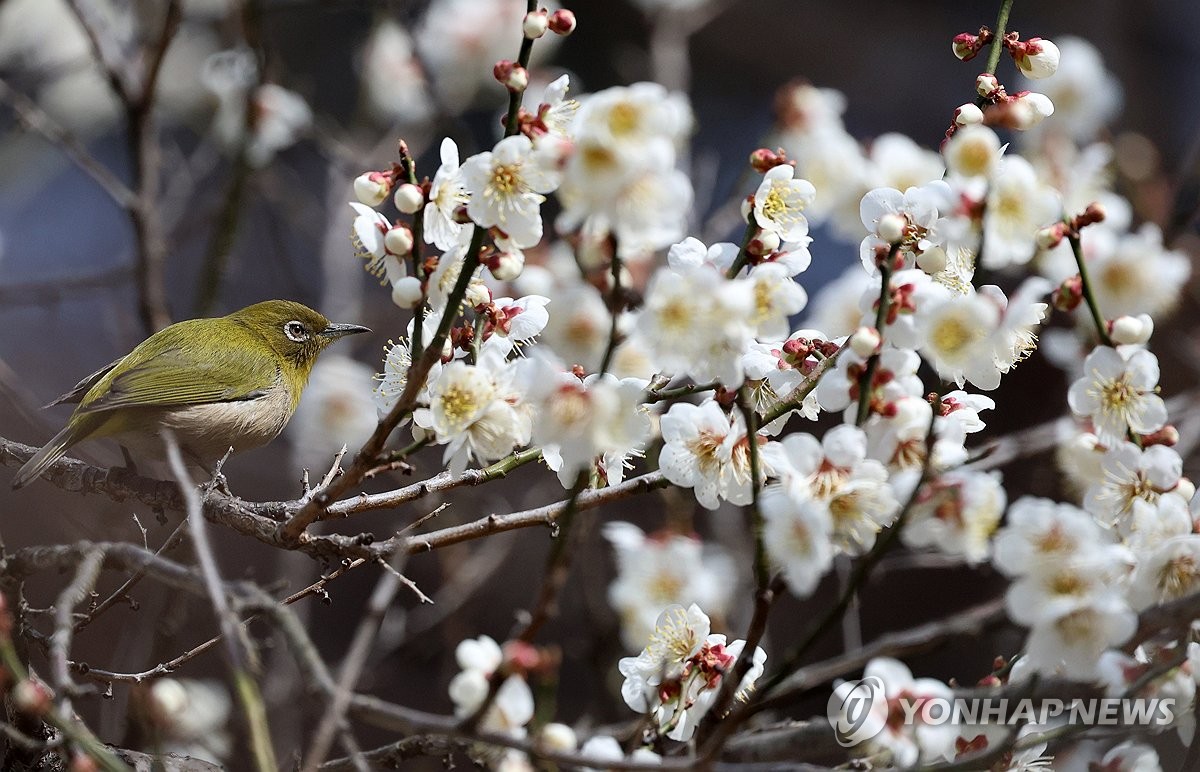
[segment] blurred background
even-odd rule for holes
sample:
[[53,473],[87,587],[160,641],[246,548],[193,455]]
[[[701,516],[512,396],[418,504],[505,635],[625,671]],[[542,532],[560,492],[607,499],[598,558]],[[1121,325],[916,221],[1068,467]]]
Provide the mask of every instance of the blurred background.
[[[390,168],[400,138],[413,149],[421,176],[434,174],[441,137],[454,137],[464,157],[494,144],[506,95],[490,75],[497,58],[515,58],[524,3],[505,0],[358,2],[347,0],[189,0],[165,53],[150,113],[160,175],[155,218],[163,241],[166,305],[173,320],[222,314],[268,297],[301,300],[336,320],[366,324],[376,332],[340,343],[326,358],[284,438],[235,459],[226,469],[234,493],[251,500],[295,498],[304,466],[323,473],[338,446],[365,438],[376,418],[370,394],[386,340],[403,335],[408,319],[356,258],[350,242],[352,179],[363,171]],[[548,36],[535,46],[532,94],[560,72],[570,72],[573,94],[649,79],[688,93],[697,121],[687,164],[696,190],[694,232],[733,238],[742,225],[722,217],[730,201],[752,192],[743,172],[749,151],[773,141],[776,92],[797,78],[846,94],[845,129],[861,142],[896,131],[935,151],[958,105],[971,100],[982,59],[961,64],[949,52],[952,35],[994,23],[998,2],[830,2],[613,0],[572,6],[580,26],[566,40]],[[37,408],[147,336],[135,281],[146,247],[127,211],[70,156],[85,154],[126,185],[138,186],[129,107],[117,99],[85,33],[64,0],[1,0],[0,25],[0,436],[37,446],[50,437],[70,411]],[[1028,3],[1017,0],[1009,25],[1027,38],[1077,36],[1093,43],[1121,88],[1108,116],[1120,181],[1139,221],[1170,225],[1175,190],[1192,175],[1200,118],[1200,7],[1191,2]],[[400,595],[362,687],[398,702],[445,713],[456,642],[484,633],[502,641],[535,594],[549,540],[544,531],[519,531],[413,558],[404,570],[437,604],[418,608],[414,596]],[[724,632],[744,631],[749,611],[749,531],[739,511],[697,514],[691,495],[667,491],[594,512],[558,618],[543,636],[563,647],[556,719],[602,723],[625,719],[614,662],[625,654],[606,595],[614,560],[596,525],[603,520],[628,519],[648,531],[679,521],[723,545],[740,579]],[[136,590],[136,607],[120,606],[78,636],[78,658],[113,671],[144,670],[209,637],[216,627],[207,607],[145,583]],[[142,542],[136,513],[154,549],[175,526],[138,507],[65,494],[44,483],[12,494],[0,471],[0,532],[7,548],[88,539]],[[865,638],[940,616],[997,594],[1004,584],[988,570],[968,571],[899,557],[882,570],[860,612]],[[1006,381],[989,422],[991,436],[1063,415],[1064,377],[1037,356]],[[527,466],[500,484],[458,491],[435,527],[555,501],[563,491],[546,469]],[[313,581],[327,566],[216,531],[224,576],[251,578],[282,595]],[[330,603],[308,600],[297,605],[322,653],[333,663],[343,652],[378,571],[363,567],[329,585]],[[136,73],[136,51],[153,50],[165,19],[162,0],[91,0],[90,7],[121,67]],[[265,687],[278,748],[298,748],[314,718],[297,699],[304,693],[286,648],[255,627],[268,646]],[[1009,629],[983,645],[972,640],[910,662],[918,674],[971,683],[991,667],[992,656],[1019,649],[1023,633]],[[1160,350],[1167,394],[1196,384],[1195,300],[1189,291]],[[813,265],[801,278],[810,294],[857,261],[858,243],[826,227],[814,231]],[[128,720],[131,690],[118,685],[112,700],[82,700],[81,709],[106,741],[138,743],[138,722]],[[779,653],[835,590],[832,581],[805,603],[786,599],[774,613],[765,648]],[[433,496],[412,506],[326,526],[348,533],[390,534],[441,503]],[[1006,468],[1010,493],[1054,493],[1058,475],[1043,455]],[[371,482],[382,489],[439,472],[439,449],[416,455],[412,472]],[[28,589],[31,604],[50,605],[64,578],[40,577]],[[217,650],[188,663],[183,678],[221,677]],[[115,446],[82,447],[83,457],[105,466],[120,462]],[[795,709],[796,718],[822,710],[824,695]],[[364,747],[395,739],[362,730]],[[1173,246],[1194,252],[1193,236],[1185,230]],[[841,643],[833,635],[814,656],[834,654]],[[1166,761],[1179,746],[1172,738],[1160,749]],[[1005,58],[1000,79],[1016,80]],[[222,697],[204,703],[218,716]],[[101,591],[122,581],[106,574]]]

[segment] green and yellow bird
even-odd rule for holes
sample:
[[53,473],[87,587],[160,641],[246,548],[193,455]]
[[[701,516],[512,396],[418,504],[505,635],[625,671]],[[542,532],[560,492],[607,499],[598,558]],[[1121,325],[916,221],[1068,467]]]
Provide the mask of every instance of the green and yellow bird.
[[32,482],[74,445],[86,439],[113,437],[136,454],[151,458],[163,456],[162,428],[172,429],[186,458],[209,467],[232,447],[236,452],[260,446],[277,437],[295,411],[318,355],[332,342],[345,335],[371,331],[359,325],[332,323],[319,313],[295,301],[273,300],[257,303],[223,317],[189,320],[170,325],[142,342],[127,355],[84,378],[72,390],[49,404],[79,403],[66,426],[20,468],[12,482],[14,490]]

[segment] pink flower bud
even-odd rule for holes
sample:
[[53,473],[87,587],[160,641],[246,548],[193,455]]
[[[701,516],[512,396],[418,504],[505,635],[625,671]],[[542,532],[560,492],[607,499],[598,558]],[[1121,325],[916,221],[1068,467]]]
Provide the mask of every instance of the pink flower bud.
[[858,328],[849,340],[849,346],[857,355],[864,359],[876,353],[882,341],[881,337],[878,331],[872,327],[863,326]]
[[526,14],[523,23],[523,30],[524,36],[528,39],[537,39],[543,36],[547,30],[549,25],[549,15],[547,10],[543,8]]
[[397,209],[404,214],[413,214],[421,208],[425,204],[425,199],[420,187],[410,183],[406,183],[397,187],[393,200]]
[[386,250],[393,255],[400,256],[406,256],[411,253],[413,245],[413,236],[412,232],[408,226],[404,224],[400,224],[388,230],[384,236],[384,245]]
[[1031,79],[1038,79],[1048,77],[1054,74],[1057,70],[1060,58],[1059,48],[1049,40],[1035,37],[1023,43],[1019,42],[1010,47],[1010,52],[1019,70],[1027,77]]
[[[1167,424],[1155,432],[1141,436],[1142,446],[1147,447],[1154,445],[1161,445],[1172,447],[1178,444],[1180,438],[1178,430],[1173,424]],[[1195,493],[1195,485],[1187,478],[1182,476],[1173,490],[1186,495],[1185,496],[1189,501]]]
[[473,279],[466,290],[465,298],[466,304],[475,309],[486,308],[492,304],[493,297],[491,291],[479,279]]
[[775,152],[767,148],[759,148],[752,152],[750,156],[750,164],[755,171],[764,174],[772,168],[784,164],[791,163],[787,160],[785,151],[781,148]]
[[974,58],[978,53],[981,47],[978,36],[970,33],[960,33],[953,38],[952,45],[952,51],[957,58],[962,61],[968,61]]
[[415,308],[421,302],[423,295],[421,283],[419,279],[410,276],[398,279],[393,283],[392,294],[392,300],[399,307],[405,309]]
[[35,716],[44,716],[51,708],[52,696],[47,686],[38,680],[31,678],[26,678],[16,684],[12,689],[11,696],[14,706],[21,712]]
[[747,251],[756,256],[765,256],[770,254],[777,250],[780,246],[781,242],[778,234],[770,231],[759,230],[756,236],[751,239],[747,246]]
[[1082,228],[1088,225],[1101,222],[1105,220],[1107,215],[1105,207],[1099,202],[1092,202],[1086,207],[1085,211],[1074,218],[1073,224],[1076,229]]
[[563,36],[569,35],[575,30],[577,23],[575,15],[570,10],[564,9],[559,9],[550,16],[548,25],[550,30],[556,34]]
[[978,106],[973,103],[965,103],[956,109],[954,113],[954,121],[956,125],[961,126],[979,124],[983,122],[984,118],[983,112]]
[[488,261],[488,267],[493,276],[499,281],[511,281],[517,278],[522,273],[524,265],[524,255],[519,252],[503,252],[497,254]]
[[89,756],[82,753],[77,753],[72,756],[67,772],[99,772],[99,767],[96,761]]
[[1051,302],[1056,309],[1064,311],[1071,311],[1078,307],[1083,300],[1082,281],[1080,275],[1077,274],[1063,281],[1061,285],[1051,294]]
[[387,197],[391,189],[391,177],[385,173],[376,171],[362,174],[354,180],[354,193],[359,202],[370,207],[380,206]]
[[[1190,501],[1194,497],[1196,490],[1195,484],[1188,477],[1181,477],[1174,490],[1186,500]],[[1168,426],[1159,432],[1171,429],[1174,433],[1176,442],[1178,442],[1178,430],[1172,426]]]
[[528,86],[528,73],[525,68],[510,60],[499,60],[494,67],[493,72],[495,79],[503,85],[511,92],[523,91]]
[[1056,223],[1053,225],[1047,226],[1040,229],[1035,233],[1035,243],[1040,250],[1048,250],[1054,248],[1060,244],[1065,234],[1065,227],[1063,223]]
[[1001,85],[995,75],[988,73],[983,73],[977,77],[976,84],[977,93],[981,96],[985,97],[990,97],[1000,89]]

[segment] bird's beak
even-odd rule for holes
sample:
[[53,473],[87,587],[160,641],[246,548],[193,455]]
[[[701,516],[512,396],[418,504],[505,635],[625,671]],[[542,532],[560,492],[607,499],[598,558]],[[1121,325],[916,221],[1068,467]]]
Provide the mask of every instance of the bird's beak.
[[331,323],[323,330],[319,334],[334,341],[342,336],[372,332],[369,328],[360,325],[336,323]]

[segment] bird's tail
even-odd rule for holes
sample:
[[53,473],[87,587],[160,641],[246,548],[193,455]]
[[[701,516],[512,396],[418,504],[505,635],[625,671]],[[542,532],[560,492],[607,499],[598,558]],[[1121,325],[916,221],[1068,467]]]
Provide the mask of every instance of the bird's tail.
[[68,424],[45,445],[34,454],[18,471],[12,482],[12,489],[19,489],[36,479],[60,458],[64,455],[67,450],[81,439],[78,435],[79,427]]

